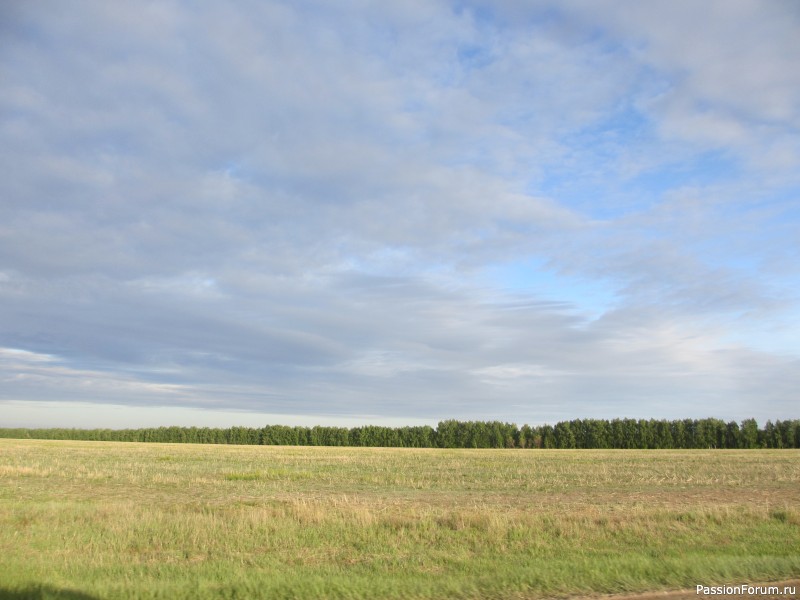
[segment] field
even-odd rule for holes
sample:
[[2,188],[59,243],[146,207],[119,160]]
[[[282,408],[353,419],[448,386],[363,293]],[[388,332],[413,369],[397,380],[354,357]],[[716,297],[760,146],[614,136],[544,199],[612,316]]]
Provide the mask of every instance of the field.
[[101,598],[476,598],[519,599],[680,589],[706,585],[787,580],[800,578],[800,455],[797,450],[682,451],[437,450],[153,444],[23,440],[0,440],[0,598]]

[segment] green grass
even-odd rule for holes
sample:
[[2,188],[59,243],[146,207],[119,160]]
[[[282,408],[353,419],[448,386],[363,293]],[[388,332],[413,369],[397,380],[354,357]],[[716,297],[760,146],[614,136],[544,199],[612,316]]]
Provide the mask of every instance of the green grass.
[[19,440],[0,440],[0,597],[20,598],[343,598],[530,598],[684,588],[702,584],[770,581],[800,577],[800,452],[792,451],[565,451],[395,449],[222,446]]

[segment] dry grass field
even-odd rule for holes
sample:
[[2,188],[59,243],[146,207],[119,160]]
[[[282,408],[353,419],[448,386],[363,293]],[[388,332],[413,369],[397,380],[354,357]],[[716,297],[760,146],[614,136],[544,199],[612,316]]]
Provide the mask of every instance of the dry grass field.
[[0,443],[0,597],[17,599],[172,598],[475,598],[520,599],[660,591],[707,585],[786,580],[800,578],[800,453],[796,450],[714,451],[612,451],[387,449],[149,444],[2,439]]

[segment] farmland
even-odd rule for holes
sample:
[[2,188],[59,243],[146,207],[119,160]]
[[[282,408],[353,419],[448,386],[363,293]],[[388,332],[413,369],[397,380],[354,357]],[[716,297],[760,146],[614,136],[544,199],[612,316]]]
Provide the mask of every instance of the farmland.
[[490,450],[157,444],[0,439],[0,594],[13,598],[539,598],[691,588],[695,586],[795,579],[800,577],[800,457],[796,450]]

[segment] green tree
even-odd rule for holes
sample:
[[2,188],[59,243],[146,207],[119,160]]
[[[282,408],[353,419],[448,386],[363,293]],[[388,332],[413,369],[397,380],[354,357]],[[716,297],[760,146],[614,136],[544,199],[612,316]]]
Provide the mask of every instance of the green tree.
[[570,423],[565,421],[557,423],[554,429],[554,434],[557,448],[562,449],[572,449],[576,447],[576,439]]
[[747,419],[742,421],[740,431],[740,448],[747,449],[753,449],[758,447],[759,443],[759,430],[758,425],[755,419]]

